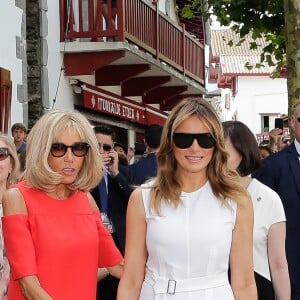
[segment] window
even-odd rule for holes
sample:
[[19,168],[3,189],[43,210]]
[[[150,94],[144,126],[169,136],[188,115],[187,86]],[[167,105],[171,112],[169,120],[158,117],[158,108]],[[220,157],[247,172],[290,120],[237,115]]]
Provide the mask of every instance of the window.
[[263,116],[262,117],[262,132],[268,132],[269,130],[269,125],[270,127],[269,123],[270,119],[269,121],[269,115],[265,115]]
[[225,94],[225,108],[229,110],[230,108],[230,104],[231,98],[229,93],[227,94]]

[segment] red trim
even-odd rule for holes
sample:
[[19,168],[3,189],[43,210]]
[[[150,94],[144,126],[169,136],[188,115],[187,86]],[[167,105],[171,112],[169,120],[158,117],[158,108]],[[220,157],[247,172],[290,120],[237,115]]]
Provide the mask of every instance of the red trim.
[[66,76],[85,75],[90,75],[94,74],[94,71],[101,68],[114,61],[125,56],[125,52],[121,50],[117,51],[92,52],[67,53],[65,54],[64,61],[65,66],[64,71]]
[[9,130],[10,117],[11,111],[12,86],[12,82],[10,76],[10,71],[2,68],[0,68],[0,132],[7,134]]
[[122,82],[122,90],[123,88],[124,82],[128,82],[129,79],[138,75],[145,72],[150,70],[150,65],[148,64],[139,64],[135,65],[106,65],[99,69],[95,71],[95,85],[98,86],[106,86],[121,85]]

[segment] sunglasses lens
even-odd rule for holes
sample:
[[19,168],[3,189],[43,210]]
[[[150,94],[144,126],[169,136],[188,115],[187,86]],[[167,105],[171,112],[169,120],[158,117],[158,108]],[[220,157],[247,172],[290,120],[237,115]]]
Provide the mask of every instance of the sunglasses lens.
[[215,141],[211,134],[210,133],[206,133],[204,134],[199,134],[197,138],[197,141],[199,145],[203,148],[207,148],[205,149],[211,148],[215,146]]
[[215,141],[211,134],[209,133],[194,134],[182,133],[174,133],[173,137],[175,146],[182,149],[185,149],[189,147],[193,144],[194,139],[197,139],[199,146],[206,149],[211,148],[215,146]]
[[67,151],[68,148],[71,148],[73,155],[78,156],[76,157],[81,157],[85,156],[88,152],[90,145],[86,143],[76,143],[71,146],[66,146],[65,144],[61,143],[56,143],[52,144],[50,151],[53,157],[61,157],[65,155]]
[[297,118],[298,123],[300,123],[300,117]]
[[106,151],[111,151],[112,147],[109,145],[103,145],[103,150]]
[[173,138],[175,146],[179,148],[184,149],[190,147],[192,145],[194,137],[193,136],[193,135],[182,133],[174,133]]
[[61,143],[55,143],[53,144],[52,145],[50,151],[52,155],[52,156],[56,157],[60,157],[64,156],[67,150],[67,146]]
[[90,147],[89,144],[85,143],[75,143],[75,144],[71,146],[72,151],[75,156],[80,157],[87,155],[89,148]]
[[0,161],[5,160],[9,155],[9,153],[8,148],[0,148]]
[[105,151],[108,152],[112,150],[112,146],[108,144],[104,144],[98,143],[99,147],[100,150],[101,148]]

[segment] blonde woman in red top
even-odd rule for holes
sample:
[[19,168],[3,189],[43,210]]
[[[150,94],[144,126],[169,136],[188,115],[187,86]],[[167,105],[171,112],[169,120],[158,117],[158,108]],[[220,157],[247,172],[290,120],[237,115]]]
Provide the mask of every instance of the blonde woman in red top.
[[27,140],[27,150],[26,167],[23,181],[7,191],[3,199],[4,209],[3,228],[8,257],[11,267],[11,280],[9,285],[8,300],[36,300],[94,300],[96,295],[97,271],[99,267],[107,267],[110,273],[115,276],[120,277],[122,270],[122,257],[115,246],[111,237],[102,224],[99,211],[89,191],[93,187],[100,181],[102,174],[102,164],[98,148],[97,140],[89,123],[80,113],[74,112],[53,111],[42,116],[32,129]]

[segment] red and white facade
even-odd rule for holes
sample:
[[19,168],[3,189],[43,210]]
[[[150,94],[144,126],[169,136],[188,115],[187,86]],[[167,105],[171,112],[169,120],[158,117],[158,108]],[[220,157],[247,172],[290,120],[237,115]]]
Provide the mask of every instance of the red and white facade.
[[[103,123],[113,126],[116,130],[118,140],[131,147],[147,124],[158,123],[163,124],[167,117],[167,112],[182,99],[188,96],[202,96],[205,92],[204,39],[204,29],[200,26],[198,36],[191,35],[177,19],[174,1],[117,0],[116,29],[106,25],[100,8],[95,8],[93,0],[53,0],[40,2],[40,18],[42,100],[44,110],[58,109],[69,110],[75,109],[84,113],[93,125]],[[27,123],[25,106],[13,95],[11,108],[13,112],[10,122],[15,121]],[[22,85],[22,70],[13,71],[20,80],[16,84]],[[0,7],[1,13],[3,4],[1,0]],[[115,40],[108,42],[108,37]],[[13,87],[13,93],[18,89]],[[113,12],[109,9],[108,15]],[[15,60],[17,64],[23,64]]]
[[17,122],[26,122],[26,115],[24,118],[23,108],[26,101],[25,92],[26,94],[26,75],[24,71],[24,67],[26,70],[26,43],[24,35],[24,29],[26,24],[24,22],[24,11],[22,7],[17,7],[15,1],[1,1],[0,6],[0,35],[1,39],[0,46],[0,132],[7,134],[10,133],[10,124]]

